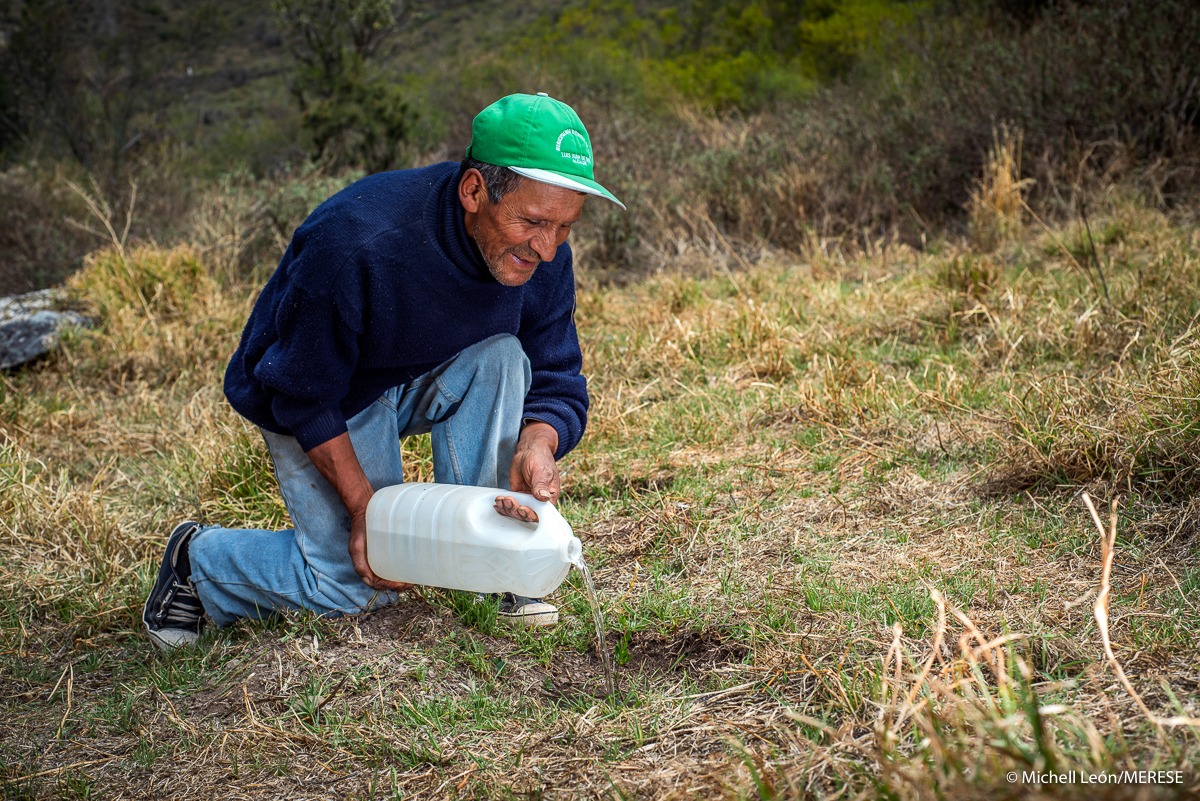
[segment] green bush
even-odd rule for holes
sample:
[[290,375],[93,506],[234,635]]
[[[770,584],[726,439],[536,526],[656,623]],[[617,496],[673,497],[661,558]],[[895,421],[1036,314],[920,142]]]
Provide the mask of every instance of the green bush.
[[373,172],[396,167],[397,148],[408,136],[414,114],[402,91],[390,78],[380,73],[379,49],[394,33],[398,25],[392,3],[387,0],[356,0],[336,3],[325,0],[273,0],[273,5],[296,63],[290,89],[300,107],[301,121],[312,140],[314,158],[338,166],[362,166]]
[[1154,205],[1183,202],[1198,186],[1196,112],[1200,102],[1200,70],[1189,54],[1200,51],[1200,14],[1185,0],[1045,4],[999,1],[969,6],[947,3],[833,2],[727,4],[712,0],[668,7],[635,5],[627,0],[588,0],[549,18],[497,58],[526,58],[531,73],[553,75],[558,94],[576,105],[594,130],[599,168],[632,203],[629,220],[618,226],[605,215],[581,227],[601,265],[626,269],[657,263],[684,238],[724,248],[708,221],[731,241],[797,250],[817,236],[870,240],[896,235],[911,240],[968,227],[967,207],[1000,130],[1008,130],[1021,142],[1020,173],[1012,176],[1029,204],[1045,217],[1071,217],[1086,198],[1120,180],[1140,186]]

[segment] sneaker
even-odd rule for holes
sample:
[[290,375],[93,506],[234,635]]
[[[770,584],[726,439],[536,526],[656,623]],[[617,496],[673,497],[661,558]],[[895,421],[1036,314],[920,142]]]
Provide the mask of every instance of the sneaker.
[[200,527],[197,522],[187,521],[178,525],[170,535],[156,581],[145,603],[142,619],[151,640],[163,651],[170,652],[183,645],[194,645],[198,640],[203,624],[204,611],[190,579],[190,564],[187,558],[187,546]]
[[500,598],[497,610],[497,621],[506,625],[521,627],[533,627],[553,625],[558,622],[558,611],[555,606],[538,598],[528,598],[505,592]]

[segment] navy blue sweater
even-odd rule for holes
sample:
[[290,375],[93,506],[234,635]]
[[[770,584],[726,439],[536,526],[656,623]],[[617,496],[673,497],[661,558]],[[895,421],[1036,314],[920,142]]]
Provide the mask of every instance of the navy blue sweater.
[[260,294],[225,376],[225,394],[234,408],[253,423],[272,432],[293,435],[306,451],[347,431],[346,422],[389,389],[433,369],[467,347],[501,332],[517,335],[532,366],[532,383],[523,416],[549,423],[559,432],[558,458],[579,443],[586,423],[588,399],[574,319],[574,286],[571,249],[565,244],[521,287],[506,287],[495,281],[466,230],[458,196],[459,164],[449,162],[418,169],[382,173],[359,180],[321,204],[297,230],[276,271]]

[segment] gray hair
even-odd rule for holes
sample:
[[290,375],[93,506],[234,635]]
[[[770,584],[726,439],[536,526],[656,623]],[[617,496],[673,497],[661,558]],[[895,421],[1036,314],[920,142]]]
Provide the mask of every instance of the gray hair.
[[483,177],[489,200],[494,204],[499,203],[501,199],[519,185],[523,177],[508,168],[480,161],[470,157],[465,157],[461,163],[461,170],[475,169],[479,171]]

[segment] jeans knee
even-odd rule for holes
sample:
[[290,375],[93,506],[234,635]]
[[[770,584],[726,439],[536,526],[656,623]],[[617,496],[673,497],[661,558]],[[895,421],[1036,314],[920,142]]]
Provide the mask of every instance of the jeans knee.
[[527,390],[531,380],[531,370],[529,361],[519,340],[511,334],[497,334],[473,346],[479,348],[478,363],[481,370],[493,372],[498,376],[512,376],[521,378]]

